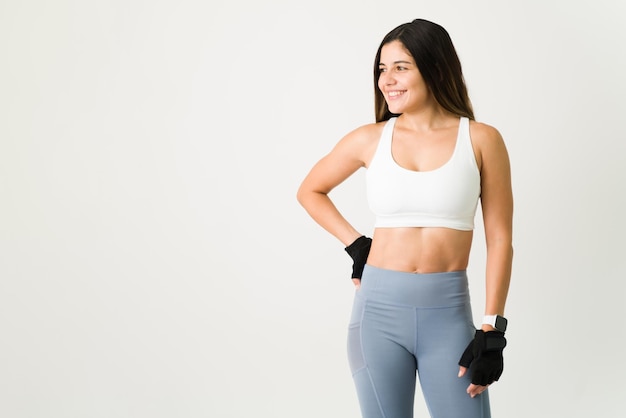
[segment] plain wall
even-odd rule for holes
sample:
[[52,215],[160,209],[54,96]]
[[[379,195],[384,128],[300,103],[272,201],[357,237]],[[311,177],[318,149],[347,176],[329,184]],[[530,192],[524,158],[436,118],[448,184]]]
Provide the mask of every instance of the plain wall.
[[[353,295],[349,259],[339,242],[316,225],[294,199],[297,187],[312,165],[353,128],[373,121],[372,61],[381,38],[393,28],[420,16],[441,24],[449,31],[460,56],[477,118],[500,129],[510,152],[515,196],[514,269],[507,311],[509,326],[504,375],[491,389],[493,417],[619,417],[624,413],[625,274],[623,270],[626,155],[625,2],[604,0],[592,2],[550,1],[276,1],[26,1],[0,3],[0,416],[13,418],[130,417],[359,417],[358,406],[346,359],[346,328]],[[371,235],[373,219],[365,200],[362,170],[331,193],[338,207],[361,232]],[[481,318],[484,298],[484,237],[479,213],[469,272],[475,319]],[[427,417],[420,395],[416,396],[416,417]]]

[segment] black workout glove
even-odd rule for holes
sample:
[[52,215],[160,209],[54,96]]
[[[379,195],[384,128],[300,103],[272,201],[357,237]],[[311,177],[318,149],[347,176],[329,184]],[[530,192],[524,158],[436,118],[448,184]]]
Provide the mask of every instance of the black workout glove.
[[345,248],[345,250],[350,256],[353,260],[353,267],[352,278],[361,279],[362,273],[370,250],[372,239],[365,236],[361,236],[355,240],[352,244]]
[[487,331],[477,330],[474,338],[469,344],[462,355],[459,361],[459,365],[470,369],[471,375],[471,383],[478,385],[485,386],[499,379],[503,371],[503,350],[506,345],[506,340],[504,336],[504,332],[496,331]]

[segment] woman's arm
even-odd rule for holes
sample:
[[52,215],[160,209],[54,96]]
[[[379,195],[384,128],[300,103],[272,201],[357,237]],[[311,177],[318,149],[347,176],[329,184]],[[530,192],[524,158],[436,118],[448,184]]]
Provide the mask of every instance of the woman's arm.
[[[509,157],[503,139],[497,130],[487,125],[475,123],[471,135],[479,146],[481,174],[481,201],[486,239],[487,254],[486,275],[486,296],[485,315],[504,315],[505,305],[509,288],[513,255],[512,236],[513,201]],[[495,330],[489,325],[483,325],[482,329],[486,331]]]
[[376,129],[375,125],[367,125],[356,130],[345,136],[327,155],[317,162],[302,182],[297,193],[297,198],[300,203],[317,223],[347,246],[356,240],[361,234],[342,216],[328,196],[328,193],[360,168],[365,166],[366,157],[372,148],[373,133]]
[[[486,294],[485,315],[493,315],[497,314],[503,316],[510,282],[513,252],[512,245],[512,228],[513,202],[509,158],[503,139],[497,130],[487,125],[473,122],[470,128],[473,143],[477,151],[477,158],[481,174],[481,198],[487,249],[486,282]],[[467,393],[472,397],[476,397],[488,387],[472,383],[467,387]],[[491,325],[482,324],[482,331],[496,331]],[[467,371],[466,367],[461,365],[459,371],[459,377],[464,376]],[[490,365],[484,372],[495,372]],[[470,347],[477,343],[475,338]]]

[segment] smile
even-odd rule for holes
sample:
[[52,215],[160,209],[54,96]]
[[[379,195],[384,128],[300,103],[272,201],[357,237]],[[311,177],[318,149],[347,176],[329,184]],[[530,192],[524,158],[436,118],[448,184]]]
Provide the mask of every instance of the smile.
[[405,93],[406,91],[407,90],[404,90],[400,91],[388,91],[387,93],[388,97],[392,99],[395,98],[399,97]]

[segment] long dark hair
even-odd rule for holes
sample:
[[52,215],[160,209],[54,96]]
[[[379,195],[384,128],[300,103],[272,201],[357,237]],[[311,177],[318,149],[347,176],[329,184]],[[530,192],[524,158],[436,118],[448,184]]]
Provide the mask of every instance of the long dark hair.
[[460,61],[448,32],[441,26],[432,22],[421,19],[416,19],[411,22],[403,24],[394,29],[385,36],[378,49],[374,64],[375,113],[377,122],[387,120],[396,115],[390,112],[383,95],[378,86],[380,71],[379,67],[382,47],[386,44],[396,40],[400,41],[412,56],[425,82],[439,105],[444,109],[458,116],[464,116],[474,121],[473,108],[467,92]]

